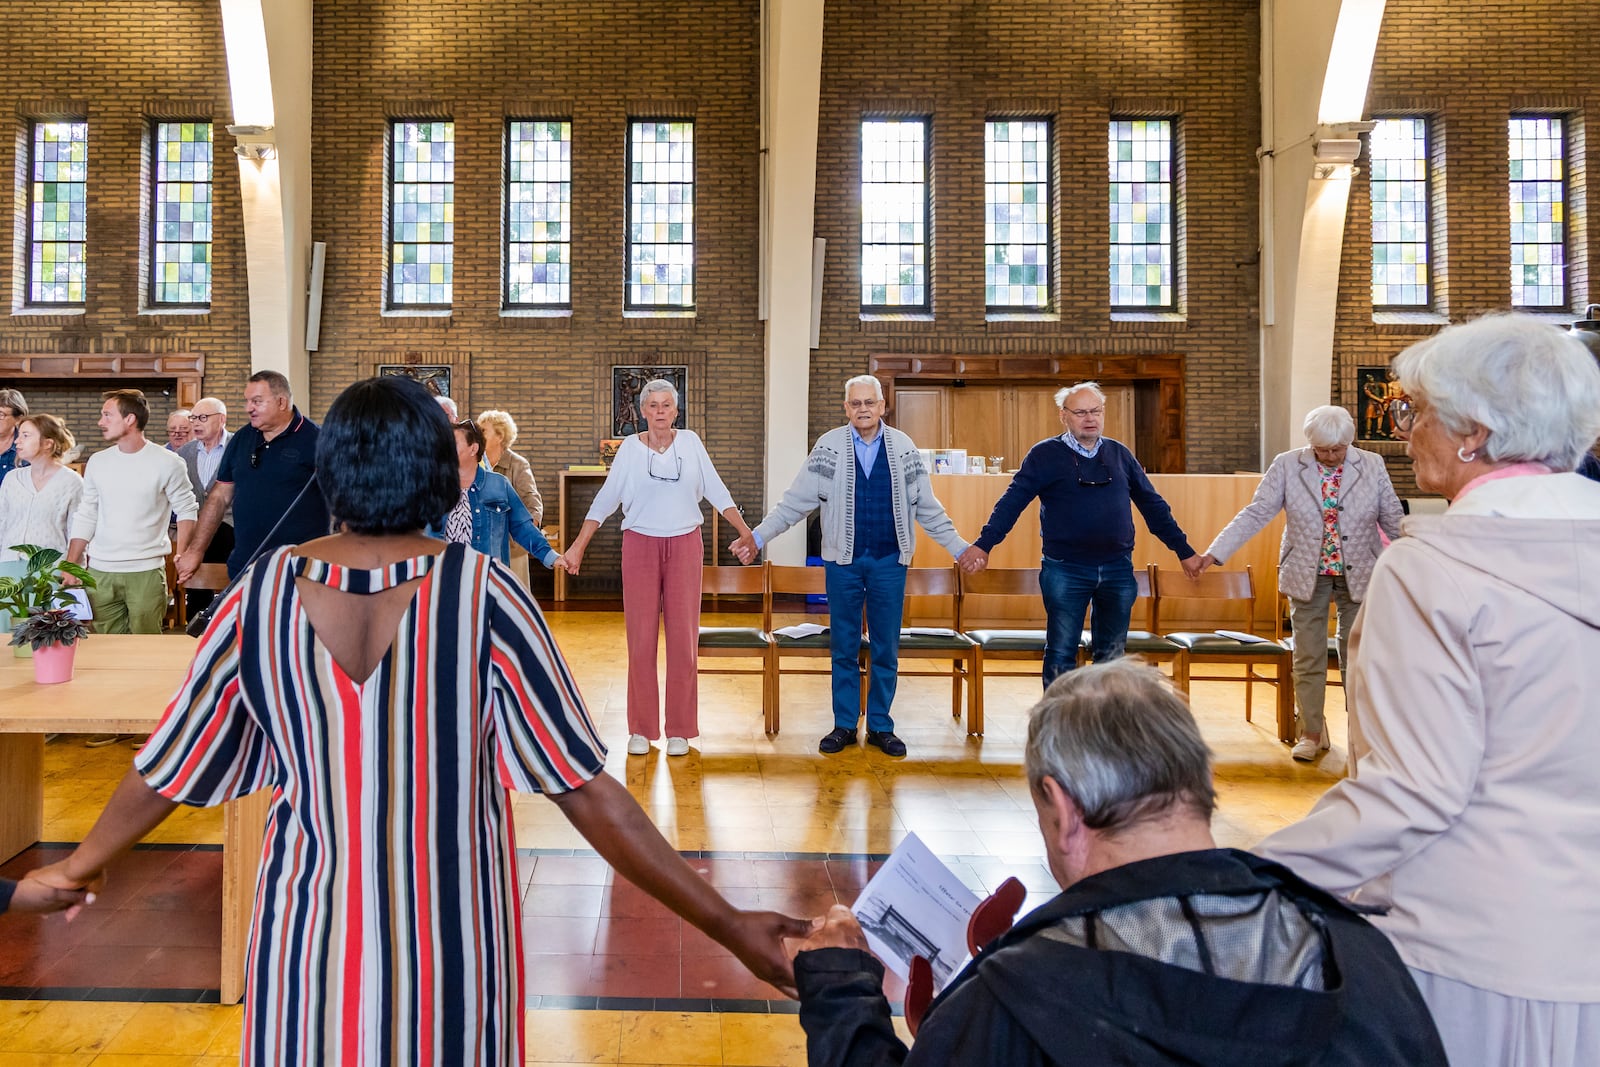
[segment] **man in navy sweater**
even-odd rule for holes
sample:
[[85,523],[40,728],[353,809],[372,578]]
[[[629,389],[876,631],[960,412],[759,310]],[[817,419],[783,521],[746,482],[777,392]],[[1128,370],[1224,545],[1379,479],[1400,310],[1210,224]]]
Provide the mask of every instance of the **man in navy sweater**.
[[1092,659],[1099,664],[1123,655],[1136,587],[1131,560],[1135,534],[1130,506],[1137,506],[1149,530],[1178,556],[1186,573],[1197,576],[1201,559],[1130,451],[1118,441],[1102,437],[1106,396],[1095,382],[1085,382],[1058,390],[1055,399],[1065,433],[1033,445],[974,544],[986,565],[988,553],[1007,536],[1030,500],[1039,498],[1043,550],[1039,582],[1048,620],[1043,671],[1044,686],[1074,667],[1086,610],[1092,602]]

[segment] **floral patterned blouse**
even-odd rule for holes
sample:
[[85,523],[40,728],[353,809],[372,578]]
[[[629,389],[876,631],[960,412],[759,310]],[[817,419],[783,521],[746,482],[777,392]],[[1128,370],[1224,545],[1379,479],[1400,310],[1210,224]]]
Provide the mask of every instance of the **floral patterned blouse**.
[[1318,575],[1342,576],[1344,572],[1339,525],[1339,506],[1338,501],[1343,465],[1334,468],[1320,467],[1323,529]]

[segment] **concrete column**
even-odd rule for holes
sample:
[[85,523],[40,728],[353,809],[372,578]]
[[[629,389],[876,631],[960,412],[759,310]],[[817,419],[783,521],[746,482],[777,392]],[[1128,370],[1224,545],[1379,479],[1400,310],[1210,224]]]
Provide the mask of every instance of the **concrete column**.
[[1330,402],[1333,337],[1343,236],[1356,144],[1363,126],[1366,94],[1385,0],[1267,0],[1263,5],[1263,154],[1261,172],[1262,236],[1262,461],[1303,442],[1300,425],[1306,410]]
[[[815,201],[817,140],[824,0],[767,0],[763,17],[764,63],[763,80],[763,295],[766,312],[765,362],[766,384],[765,498],[769,509],[782,496],[808,453],[809,342],[812,295],[812,248]],[[796,529],[773,541],[768,558],[787,564],[801,563],[804,556],[804,531]]]
[[311,125],[312,0],[220,0],[228,61],[235,142],[248,153],[238,159],[245,238],[253,370],[274,369],[288,376],[298,402],[304,408],[310,399],[309,359],[304,344],[311,210]]

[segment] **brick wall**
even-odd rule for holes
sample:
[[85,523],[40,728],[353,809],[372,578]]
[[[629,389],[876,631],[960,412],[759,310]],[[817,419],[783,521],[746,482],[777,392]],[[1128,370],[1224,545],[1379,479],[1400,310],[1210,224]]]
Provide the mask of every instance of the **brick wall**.
[[[759,5],[755,0],[706,0],[692,5],[568,0],[531,5],[489,1],[441,6],[419,0],[319,0],[315,10],[316,79],[313,102],[315,177],[314,239],[329,243],[321,342],[313,361],[313,409],[322,410],[340,389],[382,362],[450,363],[463,416],[491,407],[510,411],[554,522],[557,469],[595,461],[608,424],[610,367],[623,364],[688,365],[687,424],[701,435],[736,500],[754,514],[761,506],[763,411],[763,330],[757,318]],[[630,117],[692,117],[696,124],[696,314],[692,317],[623,316],[627,124]],[[454,307],[447,318],[383,315],[386,119],[433,115],[451,118],[456,126]],[[572,120],[572,314],[558,317],[500,314],[503,123],[512,117]],[[575,589],[617,589],[615,521],[597,539]]]
[[[1511,112],[1549,111],[1568,115],[1569,201],[1569,290],[1573,314],[1547,316],[1554,322],[1571,322],[1589,298],[1589,281],[1600,267],[1600,248],[1587,222],[1587,177],[1600,162],[1600,149],[1586,133],[1586,109],[1600,99],[1600,68],[1594,61],[1592,43],[1600,31],[1600,6],[1544,2],[1459,5],[1443,0],[1391,0],[1386,9],[1368,97],[1372,114],[1429,114],[1433,148],[1433,208],[1436,305],[1434,314],[1374,315],[1371,305],[1371,207],[1365,171],[1353,185],[1345,234],[1335,335],[1334,399],[1362,415],[1356,384],[1357,367],[1381,367],[1410,344],[1437,331],[1445,324],[1510,307],[1509,206],[1506,123]],[[1401,444],[1371,445],[1388,457],[1391,475],[1401,495],[1416,494],[1415,482]]]
[[[219,5],[181,0],[87,0],[69,5],[32,0],[15,0],[5,5],[5,62],[0,65],[0,109],[11,116],[12,136],[0,136],[0,174],[26,175],[28,120],[70,114],[89,121],[86,248],[87,292],[83,314],[7,315],[0,321],[0,353],[196,351],[206,356],[205,389],[238,406],[248,371],[248,313],[239,185],[226,126],[231,113]],[[151,117],[212,118],[215,156],[212,306],[207,314],[141,314],[142,255],[150,192],[146,177],[146,135]],[[164,443],[164,418],[173,408],[173,382],[73,381],[1,382],[21,388],[33,409],[64,416],[87,455],[102,446],[96,426],[103,388],[126,385],[145,389],[152,406],[150,436]],[[0,308],[9,313],[23,294],[22,229],[14,223],[13,240],[0,241],[0,279],[8,283]],[[12,216],[20,223],[26,207],[25,186],[18,180]]]
[[[1181,354],[1186,357],[1187,470],[1204,473],[1254,467],[1257,453],[1259,376],[1256,147],[1259,135],[1259,5],[1241,0],[1101,0],[1074,4],[972,3],[962,0],[886,0],[827,5],[818,158],[817,235],[828,239],[820,351],[813,353],[811,403],[813,435],[840,423],[839,385],[846,376],[866,372],[871,353],[912,352],[967,354]],[[1177,192],[1185,230],[1180,321],[1113,321],[1109,312],[1106,123],[1113,112],[1175,114],[1188,182]],[[894,111],[931,115],[933,321],[862,321],[859,312],[859,123],[864,116]],[[1055,119],[1059,322],[987,322],[984,305],[984,121],[998,113],[1047,115]]]

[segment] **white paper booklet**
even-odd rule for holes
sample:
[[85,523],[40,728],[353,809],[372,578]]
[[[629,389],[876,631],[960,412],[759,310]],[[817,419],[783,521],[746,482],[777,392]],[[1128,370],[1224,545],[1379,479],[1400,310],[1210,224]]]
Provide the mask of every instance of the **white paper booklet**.
[[1249,644],[1260,643],[1268,643],[1269,639],[1243,631],[1218,629],[1214,631],[1216,635]]
[[921,955],[930,961],[936,990],[942,990],[971,957],[966,945],[968,922],[980,899],[912,833],[907,836],[861,893],[852,908],[874,954],[900,978],[908,978],[912,956]]
[[775,629],[772,633],[798,639],[817,635],[828,631],[828,626],[812,623],[803,623]]

